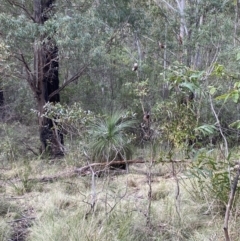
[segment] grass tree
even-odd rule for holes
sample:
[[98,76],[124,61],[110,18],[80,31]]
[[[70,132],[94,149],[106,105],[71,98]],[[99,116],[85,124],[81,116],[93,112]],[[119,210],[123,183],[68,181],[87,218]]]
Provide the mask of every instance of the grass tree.
[[117,111],[100,119],[99,119],[93,124],[92,124],[90,128],[91,142],[90,146],[92,153],[93,160],[107,161],[108,162],[118,160],[125,160],[131,157],[132,152],[131,143],[133,136],[129,133],[130,129],[134,128],[135,121],[127,115],[121,111]]

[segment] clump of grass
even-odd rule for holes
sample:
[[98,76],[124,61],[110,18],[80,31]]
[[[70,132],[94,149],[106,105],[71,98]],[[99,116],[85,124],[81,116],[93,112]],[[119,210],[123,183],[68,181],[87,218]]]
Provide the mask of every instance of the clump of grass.
[[128,187],[131,187],[136,188],[138,185],[139,184],[135,181],[137,180],[135,180],[132,178],[128,180],[127,183]]
[[[179,179],[180,184],[179,204],[179,214],[176,210],[176,180],[172,178],[163,178],[153,174],[151,181],[151,186],[152,190],[150,199],[148,195],[149,187],[147,176],[148,167],[144,164],[140,165],[130,166],[130,171],[133,166],[136,171],[132,174],[95,178],[94,193],[92,186],[92,180],[91,176],[72,178],[56,181],[51,183],[37,184],[31,189],[29,193],[25,191],[24,196],[16,201],[33,206],[36,213],[36,217],[33,226],[29,228],[29,234],[28,241],[63,240],[76,241],[99,240],[110,241],[114,240],[125,241],[143,241],[147,240],[170,241],[184,241],[223,240],[223,233],[222,229],[223,221],[223,217],[213,209],[216,202],[208,192],[200,193],[201,189],[198,181],[192,182],[196,179]],[[4,199],[5,204],[0,202],[0,213],[3,206],[2,218],[17,218],[17,212],[12,209],[11,203]],[[40,173],[45,176],[62,171],[63,163],[60,164],[54,163],[50,165],[45,163]],[[237,211],[233,210],[232,214],[236,213],[230,224],[233,240],[237,240],[240,232],[238,228],[240,221]],[[1,227],[0,230],[0,240],[8,240],[1,238],[1,234],[9,237]],[[160,172],[162,164],[156,164],[158,169],[153,169],[154,173]],[[151,212],[147,213],[148,209],[149,200],[151,200]],[[34,192],[38,191],[37,185],[41,185],[41,191],[34,195]],[[147,215],[151,215],[150,223],[147,226]],[[95,204],[94,208],[90,209],[94,199]],[[36,174],[31,171],[30,179]],[[170,170],[165,163],[165,171]],[[1,222],[0,216],[0,225],[7,223]],[[16,177],[19,177],[19,168]],[[23,183],[19,181],[20,188]],[[35,165],[31,161],[30,165]],[[35,171],[35,167],[31,169]]]
[[119,209],[112,212],[107,216],[103,213],[96,215],[91,215],[86,218],[85,214],[86,206],[80,205],[75,211],[70,214],[59,213],[53,212],[49,212],[44,215],[39,222],[35,223],[30,229],[30,234],[29,241],[62,240],[76,241],[80,240],[85,241],[89,240],[94,241],[103,240],[110,241],[114,240],[129,241],[133,240],[140,241],[146,240],[147,236],[142,232],[140,236],[138,233],[138,229],[133,226],[135,221],[133,213],[124,212],[124,209]]
[[73,200],[72,200],[66,196],[65,197],[64,195],[54,200],[54,206],[59,210],[70,208],[75,206],[78,204]]
[[6,188],[5,185],[0,185],[0,193],[5,193],[6,192]]
[[9,224],[7,224],[4,220],[0,220],[0,240],[2,241],[6,241],[10,240],[11,234],[11,232]]
[[10,202],[3,198],[0,198],[0,216],[4,216],[10,212],[14,212],[18,211],[18,208],[14,205],[10,203]]
[[65,193],[69,195],[73,195],[77,193],[81,190],[78,184],[73,182],[66,182],[65,184],[64,182],[65,188]]
[[158,201],[158,200],[166,198],[169,194],[169,191],[167,190],[162,190],[158,189],[160,190],[153,190],[152,193],[151,197],[153,201]]

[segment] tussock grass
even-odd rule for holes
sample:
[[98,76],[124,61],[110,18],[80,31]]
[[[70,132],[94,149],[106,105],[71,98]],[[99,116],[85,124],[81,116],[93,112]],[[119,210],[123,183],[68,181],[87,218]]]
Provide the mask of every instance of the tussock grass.
[[18,207],[14,204],[13,204],[7,200],[3,197],[0,197],[0,216],[4,216],[10,213],[19,211]]
[[0,240],[3,241],[9,241],[13,231],[11,225],[11,221],[16,219],[20,217],[21,212],[21,208],[17,206],[18,205],[11,200],[9,200],[3,197],[0,197]]
[[[222,227],[224,218],[218,213],[210,193],[205,192],[199,196],[200,190],[197,183],[189,179],[180,179],[180,193],[176,201],[176,182],[172,176],[170,166],[160,164],[153,168],[153,172],[160,171],[170,175],[158,176],[153,176],[151,184],[152,190],[150,214],[150,223],[147,222],[149,198],[149,183],[146,173],[148,166],[144,164],[137,164],[130,167],[130,173],[122,175],[95,177],[95,190],[92,189],[92,176],[69,178],[50,183],[35,183],[29,192],[17,193],[10,182],[5,183],[4,195],[11,197],[13,194],[16,199],[12,199],[9,203],[0,199],[0,209],[2,213],[0,220],[0,237],[5,241],[11,233],[11,228],[7,221],[15,219],[14,212],[11,216],[6,214],[12,204],[21,209],[33,208],[35,218],[29,230],[28,241],[58,241],[62,240],[75,241],[111,241],[115,240],[124,241],[146,241],[150,240],[167,241],[191,241],[214,240],[219,241],[224,240]],[[71,167],[67,159],[58,163],[51,163],[38,160],[30,162],[31,167],[29,177],[40,177],[44,175],[51,175]],[[230,225],[232,235],[237,241],[239,236],[239,213],[236,208],[236,215],[232,217]],[[20,161],[10,170],[5,172],[5,176],[17,178],[12,173],[19,173],[17,165],[21,165],[21,170],[25,170]],[[22,182],[15,182],[15,185],[22,185]],[[94,209],[90,208],[95,201]]]
[[0,219],[0,240],[3,241],[8,241],[11,235],[11,231],[9,226],[6,222],[6,221],[1,218]]

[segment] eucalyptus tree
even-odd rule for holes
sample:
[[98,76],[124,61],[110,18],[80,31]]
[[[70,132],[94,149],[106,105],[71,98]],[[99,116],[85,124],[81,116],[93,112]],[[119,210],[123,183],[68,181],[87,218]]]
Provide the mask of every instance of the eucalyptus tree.
[[63,139],[62,134],[57,127],[57,123],[46,117],[44,108],[47,102],[58,103],[60,100],[60,91],[84,74],[89,66],[101,55],[102,49],[107,39],[107,28],[94,14],[96,6],[93,1],[86,1],[82,4],[77,1],[65,2],[66,1],[34,0],[33,2],[25,1],[4,0],[0,17],[1,24],[0,31],[4,42],[9,48],[12,63],[17,67],[11,75],[20,80],[25,79],[31,90],[36,102],[38,116],[39,132],[43,150],[49,149],[52,156],[63,155]]
[[[233,20],[234,16],[234,3],[229,1],[217,1],[213,0],[209,1],[203,0],[192,1],[180,0],[173,1],[157,0],[153,0],[160,9],[166,20],[166,25],[168,29],[168,35],[170,36],[165,38],[166,45],[168,49],[176,54],[178,61],[190,67],[198,69],[204,69],[210,66],[220,56],[222,51],[227,50],[228,46],[234,42],[232,38],[234,31],[234,24]],[[172,61],[168,53],[167,60],[171,62]],[[171,37],[172,41],[168,38]]]
[[[2,113],[3,111],[4,100],[3,89],[3,83],[2,76],[4,72],[4,66],[2,62],[2,60],[6,57],[2,56],[4,55],[5,47],[6,46],[0,45],[0,75],[1,73],[0,82],[0,109]],[[0,116],[2,116],[1,114]]]

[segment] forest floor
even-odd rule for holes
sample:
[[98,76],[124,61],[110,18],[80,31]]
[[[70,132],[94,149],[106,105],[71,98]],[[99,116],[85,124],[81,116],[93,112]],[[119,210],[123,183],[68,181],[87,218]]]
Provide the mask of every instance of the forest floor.
[[[75,167],[68,164],[66,160],[59,160],[52,162],[40,159],[35,161],[14,163],[10,168],[0,168],[0,239],[4,241],[45,241],[56,240],[83,241],[87,240],[106,241],[120,240],[133,241],[167,240],[182,241],[224,240],[223,226],[224,216],[216,207],[215,202],[205,195],[198,195],[198,188],[185,174],[187,164],[175,164],[175,175],[173,175],[172,164],[155,164],[151,169],[148,163],[131,164],[128,172],[123,171],[119,172],[111,171],[100,177],[90,175],[70,177],[48,181],[38,181],[43,177],[55,175],[65,170],[71,170]],[[240,231],[236,231],[238,222],[236,217],[230,224],[235,238],[239,237]]]

